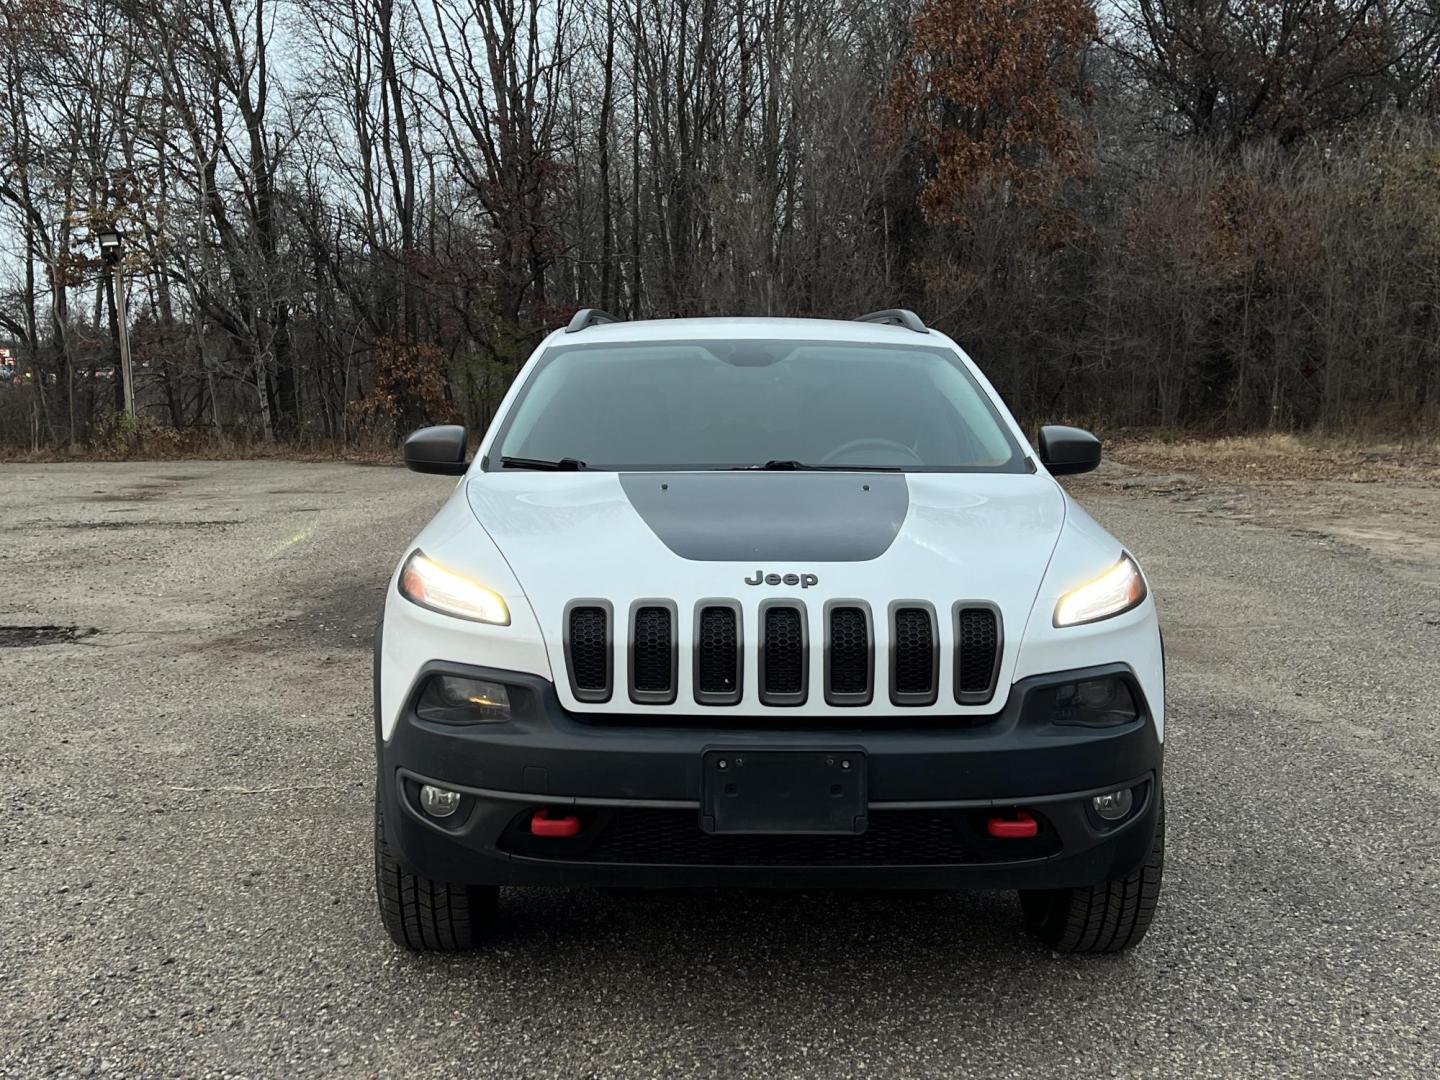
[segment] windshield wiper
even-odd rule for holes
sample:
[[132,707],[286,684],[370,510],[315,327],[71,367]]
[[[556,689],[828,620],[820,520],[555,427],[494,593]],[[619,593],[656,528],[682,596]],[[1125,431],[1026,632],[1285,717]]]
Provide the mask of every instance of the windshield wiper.
[[585,462],[572,457],[566,457],[555,460],[533,458],[502,456],[500,460],[502,467],[518,469],[557,471],[568,471],[585,470],[587,466]]
[[882,472],[902,472],[900,467],[892,466],[809,464],[791,459],[773,459],[761,464],[730,466],[731,471],[859,471]]

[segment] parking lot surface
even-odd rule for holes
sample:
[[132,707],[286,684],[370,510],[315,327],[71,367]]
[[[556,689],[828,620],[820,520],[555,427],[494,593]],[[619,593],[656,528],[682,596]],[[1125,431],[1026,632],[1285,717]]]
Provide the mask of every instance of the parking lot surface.
[[[1137,951],[1116,958],[1059,958],[1027,939],[1012,895],[694,892],[633,897],[590,891],[505,890],[501,933],[486,952],[443,958],[404,955],[384,936],[374,908],[371,855],[372,739],[369,638],[388,572],[452,483],[388,467],[270,462],[0,465],[0,1075],[348,1075],[559,1077],[1431,1076],[1440,1074],[1440,568],[1425,548],[1371,540],[1387,530],[1293,528],[1159,485],[1091,482],[1077,490],[1086,507],[1135,550],[1159,594],[1170,659],[1166,885],[1155,927]],[[1408,528],[1440,535],[1432,494],[1408,492]]]

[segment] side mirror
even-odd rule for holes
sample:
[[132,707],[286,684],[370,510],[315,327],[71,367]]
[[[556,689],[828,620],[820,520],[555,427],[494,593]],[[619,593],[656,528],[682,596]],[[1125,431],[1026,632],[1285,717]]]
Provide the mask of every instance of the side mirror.
[[467,432],[465,427],[460,425],[442,425],[422,428],[412,433],[404,442],[404,462],[409,469],[421,473],[451,475],[461,475],[467,470],[469,463],[466,459]]
[[1101,458],[1101,442],[1095,435],[1081,429],[1058,425],[1048,425],[1041,428],[1039,435],[1039,455],[1041,461],[1052,475],[1067,475],[1091,471],[1099,465]]

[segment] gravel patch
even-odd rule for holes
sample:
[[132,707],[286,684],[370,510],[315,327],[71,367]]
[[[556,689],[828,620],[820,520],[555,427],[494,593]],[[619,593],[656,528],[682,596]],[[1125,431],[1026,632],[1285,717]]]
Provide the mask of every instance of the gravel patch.
[[[1226,513],[1191,514],[1175,483],[1081,487],[1084,504],[1131,546],[1156,584],[1170,653],[1167,877],[1157,922],[1140,948],[1122,957],[1059,958],[1028,940],[1010,894],[683,892],[634,897],[584,890],[505,890],[500,938],[477,955],[439,958],[402,955],[383,934],[374,908],[370,842],[373,765],[368,636],[386,575],[452,483],[395,469],[266,461],[213,463],[8,466],[4,494],[9,588],[0,593],[0,624],[101,629],[83,640],[0,650],[0,1075],[674,1077],[1433,1076],[1440,1072],[1440,593],[1420,564],[1332,537],[1322,521],[1291,529]],[[113,511],[148,528],[93,528]],[[1383,486],[1368,485],[1368,504],[1383,508]]]

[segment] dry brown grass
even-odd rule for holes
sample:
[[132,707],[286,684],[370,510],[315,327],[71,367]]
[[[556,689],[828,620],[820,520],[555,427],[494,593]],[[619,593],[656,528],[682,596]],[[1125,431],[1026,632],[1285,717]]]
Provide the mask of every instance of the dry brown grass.
[[[1374,440],[1356,436],[1270,434],[1201,438],[1177,432],[1132,430],[1104,432],[1106,458],[1125,466],[1153,472],[1186,474],[1215,481],[1315,479],[1440,483],[1440,438]],[[402,458],[398,439],[371,435],[347,443],[318,439],[270,442],[158,427],[137,432],[112,432],[86,446],[31,449],[0,444],[0,462],[27,463],[116,460],[282,460],[400,465]]]
[[388,438],[369,437],[345,443],[317,439],[268,442],[217,436],[202,432],[187,432],[178,438],[170,435],[110,439],[103,442],[73,447],[43,447],[37,450],[23,447],[0,445],[0,463],[54,463],[95,461],[246,460],[283,460],[317,462],[352,462],[370,464],[402,464],[400,443]]
[[1272,434],[1202,438],[1136,432],[1118,434],[1107,439],[1106,455],[1123,464],[1160,472],[1188,473],[1211,479],[1330,479],[1362,482],[1395,481],[1440,482],[1440,439],[1371,440],[1355,436]]

